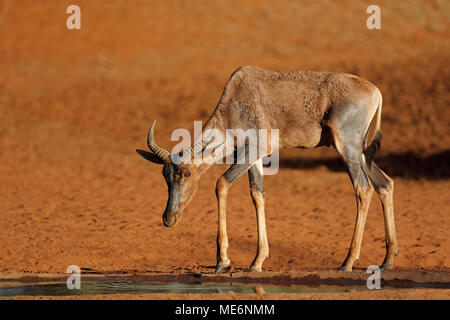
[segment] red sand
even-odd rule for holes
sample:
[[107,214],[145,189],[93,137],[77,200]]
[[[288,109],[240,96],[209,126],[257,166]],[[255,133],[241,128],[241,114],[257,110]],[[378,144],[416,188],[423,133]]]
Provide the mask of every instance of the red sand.
[[[381,1],[383,30],[371,31],[365,27],[366,1],[311,1],[274,3],[257,1],[217,3],[201,1],[190,3],[151,1],[78,1],[82,9],[82,31],[68,31],[65,26],[65,10],[71,1],[46,2],[38,5],[33,1],[1,1],[0,10],[0,272],[64,273],[68,265],[74,264],[100,272],[190,271],[211,272],[215,261],[217,219],[214,182],[227,167],[218,166],[209,171],[202,180],[196,197],[184,213],[179,225],[172,229],[164,228],[161,219],[167,197],[166,187],[158,166],[147,163],[133,151],[145,147],[145,135],[153,119],[157,119],[156,140],[170,150],[170,134],[173,129],[183,127],[192,130],[194,120],[206,120],[212,111],[231,72],[239,66],[249,64],[275,70],[321,70],[354,73],[369,80],[380,88],[384,99],[382,120],[383,146],[375,161],[395,180],[395,212],[399,245],[396,267],[448,271],[450,266],[449,217],[450,138],[449,129],[450,78],[449,1]],[[345,257],[353,229],[356,209],[352,186],[335,151],[324,149],[283,151],[279,174],[265,177],[267,225],[271,255],[263,269],[280,271],[338,267]],[[256,220],[248,190],[248,182],[245,176],[232,187],[229,197],[228,218],[232,271],[248,267],[256,250]],[[379,200],[374,196],[368,218],[360,261],[354,266],[364,268],[372,264],[381,264],[384,254],[384,227]],[[412,297],[398,292],[394,298]]]

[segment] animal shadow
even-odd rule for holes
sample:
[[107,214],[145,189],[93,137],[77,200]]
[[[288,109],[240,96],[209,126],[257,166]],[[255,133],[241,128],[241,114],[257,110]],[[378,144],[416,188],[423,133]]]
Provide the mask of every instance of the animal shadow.
[[[393,153],[382,156],[376,156],[374,160],[389,176],[407,178],[418,179],[423,178],[433,180],[444,180],[450,178],[450,150],[447,150],[424,157],[412,152],[400,153]],[[338,157],[321,159],[319,158],[303,158],[299,157],[295,158],[280,159],[280,168],[305,169],[311,169],[323,166],[327,167],[330,171],[345,172],[345,168],[342,160]]]

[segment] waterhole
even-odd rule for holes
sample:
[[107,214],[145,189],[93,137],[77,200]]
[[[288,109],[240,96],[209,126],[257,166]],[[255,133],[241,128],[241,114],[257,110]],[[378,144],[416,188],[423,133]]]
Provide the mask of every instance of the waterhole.
[[[345,274],[343,277],[332,277],[302,274],[287,277],[282,275],[270,274],[264,277],[249,277],[244,274],[236,274],[230,275],[230,281],[226,281],[226,276],[215,278],[204,276],[200,274],[172,275],[168,274],[156,275],[97,275],[81,277],[80,289],[69,289],[66,282],[67,278],[59,276],[53,277],[25,276],[14,279],[9,278],[0,279],[0,297],[29,296],[58,296],[81,295],[116,294],[189,293],[193,294],[236,293],[256,294],[265,293],[339,293],[351,291],[368,291],[366,274],[356,274],[353,278]],[[379,284],[382,289],[392,290],[399,289],[429,288],[434,289],[450,289],[450,284],[448,276],[444,274],[422,275],[395,274],[393,273],[384,275]]]
[[288,286],[233,284],[201,283],[154,283],[123,281],[86,281],[81,283],[81,289],[68,289],[66,283],[53,283],[31,284],[11,285],[0,287],[0,296],[6,297],[19,296],[55,296],[78,295],[117,294],[133,294],[156,293],[196,293],[201,294],[234,292],[235,293],[309,293],[314,292],[318,293],[335,292],[343,292],[348,291],[344,288],[332,288],[325,286],[315,288],[302,286]]

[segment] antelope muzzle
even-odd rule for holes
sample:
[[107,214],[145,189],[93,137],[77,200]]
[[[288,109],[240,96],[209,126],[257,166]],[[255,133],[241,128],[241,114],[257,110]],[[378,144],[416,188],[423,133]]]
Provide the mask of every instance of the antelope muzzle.
[[169,186],[170,191],[169,192],[169,197],[167,203],[166,208],[163,214],[163,222],[165,226],[169,227],[173,227],[178,224],[179,221],[181,217],[181,213],[179,209],[180,194],[179,190],[172,190],[174,189],[178,189],[177,186],[171,185],[173,186]]

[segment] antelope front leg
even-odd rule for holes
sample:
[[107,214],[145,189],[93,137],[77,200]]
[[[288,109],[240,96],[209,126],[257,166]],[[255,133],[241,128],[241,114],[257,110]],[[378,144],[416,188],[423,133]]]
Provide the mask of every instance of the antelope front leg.
[[217,182],[216,189],[216,195],[218,202],[218,223],[217,246],[217,263],[215,272],[219,273],[229,265],[230,261],[227,255],[228,241],[226,221],[226,201],[229,185],[225,178],[221,177]]
[[228,191],[232,183],[249,169],[250,165],[248,164],[233,164],[224,174],[221,178],[218,179],[216,187],[216,195],[218,202],[218,224],[217,247],[217,260],[216,273],[220,272],[230,264],[230,261],[227,256],[228,240],[226,222],[226,203]]
[[265,259],[269,257],[269,249],[266,229],[265,218],[265,195],[263,187],[263,173],[262,160],[258,160],[248,171],[250,187],[251,196],[256,210],[257,219],[258,239],[258,245],[257,254],[252,263],[250,267],[247,271],[262,271],[262,265]]

